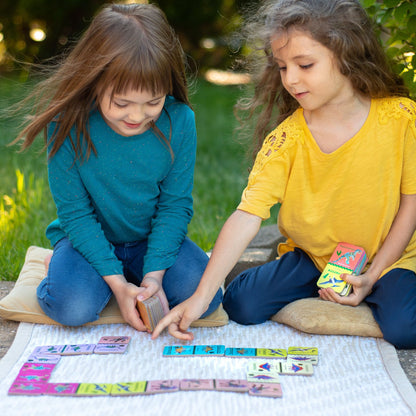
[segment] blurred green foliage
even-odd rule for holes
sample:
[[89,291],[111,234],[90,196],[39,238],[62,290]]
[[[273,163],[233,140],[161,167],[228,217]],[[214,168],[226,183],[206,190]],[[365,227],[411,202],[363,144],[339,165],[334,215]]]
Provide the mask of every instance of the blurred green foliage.
[[416,4],[415,0],[362,0],[362,4],[366,9],[368,13],[375,21],[380,39],[393,63],[395,67],[395,72],[401,75],[409,89],[413,98],[416,98]]
[[[59,54],[69,47],[87,27],[91,19],[100,7],[112,1],[98,0],[67,0],[59,2],[52,2],[48,0],[0,0],[0,33],[3,37],[3,42],[0,37],[0,69],[6,70],[15,67],[12,59],[1,59],[5,51],[18,60],[29,62],[43,61]],[[239,11],[241,7],[254,0],[149,0],[153,3],[157,3],[166,14],[169,21],[177,32],[185,50],[190,57],[191,64],[196,68],[215,67],[226,68],[233,56],[233,51],[238,49],[240,45],[232,45],[232,37],[228,35],[235,30],[241,22]],[[46,36],[43,41],[36,41],[31,38],[30,31],[36,28],[42,30]],[[118,0],[114,2],[126,2]]]

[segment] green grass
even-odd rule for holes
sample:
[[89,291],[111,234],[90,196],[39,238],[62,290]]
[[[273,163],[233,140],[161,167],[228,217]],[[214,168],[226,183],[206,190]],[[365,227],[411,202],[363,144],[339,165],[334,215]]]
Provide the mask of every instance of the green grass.
[[[196,114],[198,137],[197,162],[195,170],[194,201],[194,216],[189,227],[189,237],[205,250],[211,249],[222,226],[229,215],[235,210],[247,180],[250,162],[246,158],[246,152],[242,145],[236,141],[233,133],[236,123],[232,110],[240,91],[238,87],[215,86],[199,79],[191,99]],[[0,132],[0,199],[0,279],[15,280],[22,266],[27,248],[31,245],[49,247],[49,242],[45,236],[45,227],[56,217],[56,211],[50,194],[47,180],[46,157],[41,151],[43,144],[41,138],[31,149],[20,153],[18,146],[6,146],[15,138],[20,120],[15,117],[7,120],[1,119]],[[0,79],[0,111],[7,111],[10,105],[18,100],[19,96],[25,95],[29,86],[10,79]],[[268,222],[276,221],[275,217]]]

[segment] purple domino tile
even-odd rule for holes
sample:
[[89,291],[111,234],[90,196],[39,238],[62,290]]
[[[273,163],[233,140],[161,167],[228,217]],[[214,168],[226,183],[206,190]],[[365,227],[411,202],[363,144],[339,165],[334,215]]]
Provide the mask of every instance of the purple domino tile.
[[94,354],[121,354],[125,352],[128,346],[128,344],[97,344],[94,350]]
[[91,354],[93,353],[95,348],[96,348],[96,344],[75,344],[71,345],[65,345],[61,352],[61,355],[80,355]]
[[57,364],[61,360],[61,356],[59,355],[54,355],[50,354],[46,355],[39,355],[41,354],[32,353],[29,357],[26,362],[28,363],[45,364]]
[[62,350],[64,349],[65,345],[49,345],[45,346],[40,346],[36,347],[34,351],[33,350],[32,355],[36,354],[37,355],[61,354]]

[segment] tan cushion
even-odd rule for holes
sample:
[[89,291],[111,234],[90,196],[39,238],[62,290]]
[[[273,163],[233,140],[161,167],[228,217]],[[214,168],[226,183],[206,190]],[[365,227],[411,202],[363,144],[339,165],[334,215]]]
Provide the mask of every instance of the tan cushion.
[[368,305],[363,303],[356,307],[347,306],[328,301],[321,300],[320,298],[308,298],[298,300],[287,305],[271,318],[274,321],[288,325],[294,328],[307,333],[320,334],[353,335],[371,337],[383,337],[381,330],[376,322]]
[[[24,264],[14,287],[9,294],[0,300],[0,316],[5,319],[35,323],[60,325],[57,322],[49,318],[42,310],[37,300],[36,289],[44,277],[45,273],[44,258],[53,251],[48,249],[35,246],[28,247]],[[117,323],[126,323],[113,296],[100,315],[99,320],[89,323],[93,325]],[[195,321],[191,326],[206,327],[222,326],[228,324],[228,317],[221,304],[218,309],[205,318]]]

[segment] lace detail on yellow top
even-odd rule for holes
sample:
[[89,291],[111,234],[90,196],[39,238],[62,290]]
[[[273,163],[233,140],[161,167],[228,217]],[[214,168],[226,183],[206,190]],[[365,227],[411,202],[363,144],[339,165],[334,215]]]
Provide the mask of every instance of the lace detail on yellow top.
[[384,99],[381,104],[379,111],[379,120],[381,124],[387,124],[390,117],[397,119],[405,117],[412,121],[411,127],[416,130],[416,103],[410,99],[403,97],[394,97],[396,98]]
[[296,119],[301,111],[299,108],[295,113],[290,116],[281,124],[267,136],[263,143],[262,147],[258,153],[256,159],[250,178],[252,180],[255,175],[260,172],[265,164],[275,156],[280,156],[297,142],[304,143],[304,135],[303,130],[300,124]]

